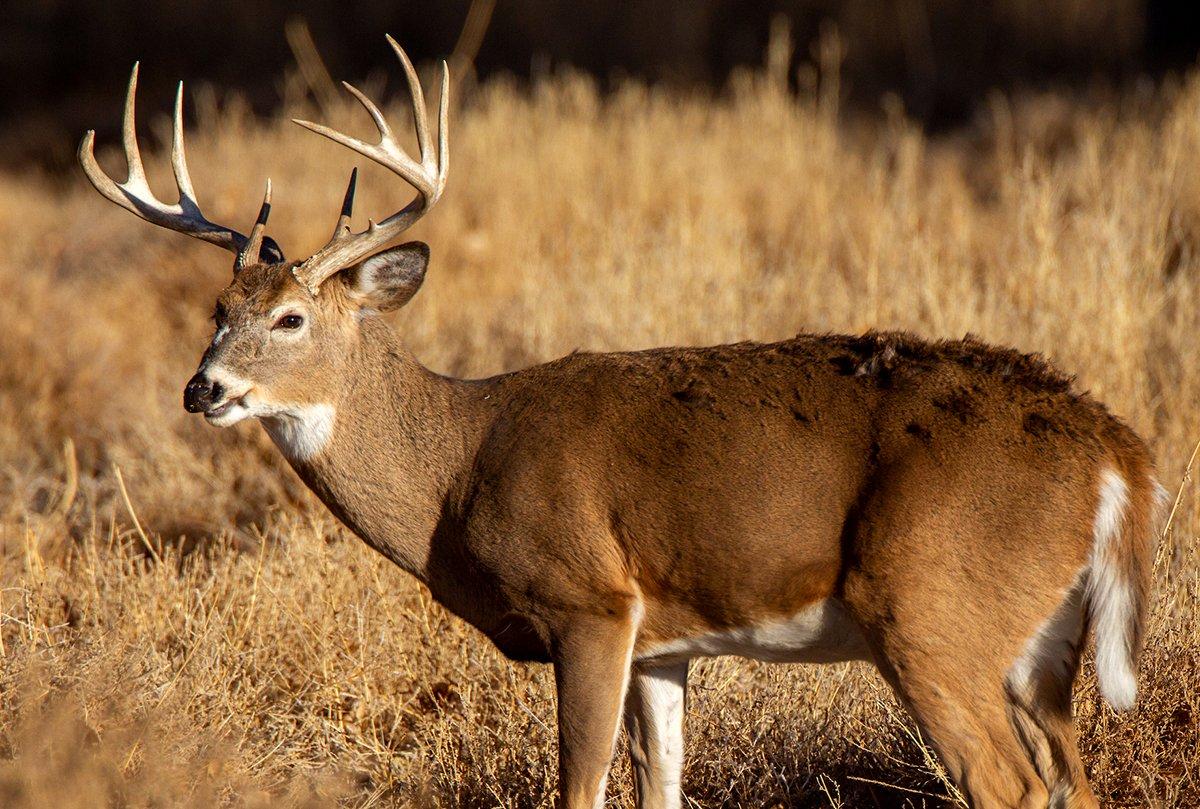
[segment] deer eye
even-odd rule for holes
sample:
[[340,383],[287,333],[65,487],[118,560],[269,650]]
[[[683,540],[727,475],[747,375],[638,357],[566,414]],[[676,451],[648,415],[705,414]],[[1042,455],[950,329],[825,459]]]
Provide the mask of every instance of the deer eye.
[[286,314],[278,319],[272,328],[274,330],[278,329],[287,330],[295,330],[300,328],[304,324],[304,319],[301,315],[295,314]]

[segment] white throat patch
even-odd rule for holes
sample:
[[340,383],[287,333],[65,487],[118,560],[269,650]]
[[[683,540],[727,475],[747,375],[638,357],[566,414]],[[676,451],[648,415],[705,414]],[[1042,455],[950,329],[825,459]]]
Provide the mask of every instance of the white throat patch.
[[307,461],[320,453],[328,443],[334,430],[336,413],[335,407],[326,403],[294,407],[262,418],[264,427],[274,442],[285,456],[291,461]]

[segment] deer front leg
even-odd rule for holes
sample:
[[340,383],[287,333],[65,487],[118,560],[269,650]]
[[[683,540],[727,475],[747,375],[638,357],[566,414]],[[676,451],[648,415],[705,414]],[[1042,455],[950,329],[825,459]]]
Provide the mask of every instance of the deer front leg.
[[623,616],[576,618],[558,639],[554,663],[558,701],[560,808],[565,809],[597,809],[603,805],[607,780],[630,672],[631,656],[637,629],[637,610],[633,605]]
[[688,660],[675,663],[633,667],[626,702],[625,717],[638,809],[678,809],[681,805],[681,784],[684,744],[684,724]]

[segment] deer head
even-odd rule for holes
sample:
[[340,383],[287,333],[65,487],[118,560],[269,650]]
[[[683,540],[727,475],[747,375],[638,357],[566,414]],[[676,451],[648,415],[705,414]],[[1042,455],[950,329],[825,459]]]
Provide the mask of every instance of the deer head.
[[129,177],[119,184],[103,172],[94,156],[94,131],[86,133],[78,153],[87,178],[104,197],[150,222],[221,246],[235,254],[232,282],[218,296],[214,312],[215,333],[185,391],[184,404],[188,412],[202,413],[211,425],[228,426],[248,417],[283,417],[329,399],[328,387],[342,379],[357,342],[363,338],[363,319],[404,306],[421,286],[429,260],[429,247],[416,241],[384,249],[437,202],[444,188],[449,164],[447,135],[448,69],[443,62],[436,150],[432,142],[423,93],[411,61],[390,35],[387,40],[403,65],[411,94],[420,160],[413,160],[403,151],[379,108],[351,84],[343,85],[366,109],[379,131],[380,141],[372,145],[306,120],[295,122],[385,166],[417,189],[417,196],[404,208],[356,233],[350,226],[358,169],[352,171],[339,218],[328,244],[307,259],[288,262],[278,244],[264,233],[271,207],[271,184],[269,179],[258,217],[247,236],[206,219],[198,206],[186,162],[182,126],[182,82],[175,99],[172,162],[180,200],[173,205],[160,202],[149,189],[137,143],[133,116],[139,66],[134,65],[125,102],[123,137]]

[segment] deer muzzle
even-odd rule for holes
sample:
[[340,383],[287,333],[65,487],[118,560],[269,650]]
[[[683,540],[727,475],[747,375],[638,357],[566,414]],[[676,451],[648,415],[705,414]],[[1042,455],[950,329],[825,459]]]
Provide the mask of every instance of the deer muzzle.
[[184,408],[191,413],[204,412],[210,410],[214,404],[221,401],[224,395],[224,390],[220,383],[210,380],[202,373],[197,373],[188,382],[184,391]]

